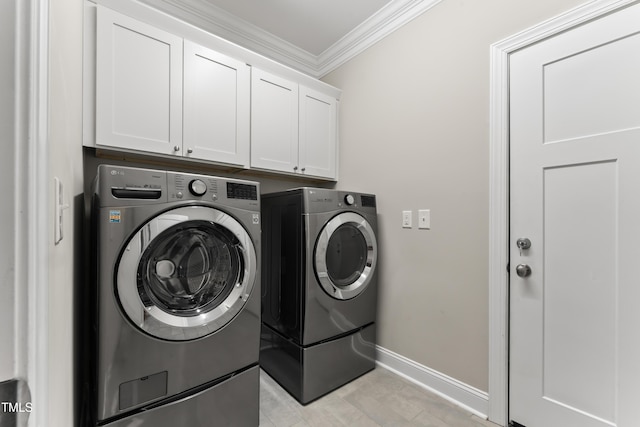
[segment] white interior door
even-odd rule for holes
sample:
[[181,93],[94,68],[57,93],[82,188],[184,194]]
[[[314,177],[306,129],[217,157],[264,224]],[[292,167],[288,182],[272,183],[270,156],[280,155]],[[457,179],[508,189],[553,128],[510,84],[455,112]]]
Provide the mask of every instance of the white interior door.
[[[510,62],[510,266],[510,376],[509,419],[527,427],[567,427],[638,426],[637,406],[640,402],[640,248],[640,3],[512,54]],[[517,247],[518,238],[528,238],[532,245],[527,249]],[[532,270],[528,277],[518,276],[516,265],[525,274],[525,264]]]

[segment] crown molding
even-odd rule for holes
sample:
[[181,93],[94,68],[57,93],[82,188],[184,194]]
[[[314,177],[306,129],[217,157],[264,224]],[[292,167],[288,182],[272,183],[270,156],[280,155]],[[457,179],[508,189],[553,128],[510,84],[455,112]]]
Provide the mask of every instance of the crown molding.
[[278,37],[211,4],[204,0],[140,0],[140,2],[186,22],[235,44],[288,66],[297,70],[316,77],[315,56]]
[[393,0],[385,6],[317,57],[315,66],[317,77],[326,75],[379,41],[441,2],[443,0]]
[[442,0],[392,0],[383,8],[322,53],[316,56],[286,41],[203,0],[140,0],[141,2],[236,44],[316,78],[320,78],[337,68],[380,40],[440,2]]

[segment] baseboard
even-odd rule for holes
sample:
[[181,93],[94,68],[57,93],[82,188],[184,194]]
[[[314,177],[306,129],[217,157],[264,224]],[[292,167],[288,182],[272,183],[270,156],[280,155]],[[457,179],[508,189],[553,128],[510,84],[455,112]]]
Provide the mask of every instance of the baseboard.
[[416,384],[430,391],[455,404],[468,410],[479,417],[486,419],[488,411],[488,393],[479,390],[471,386],[409,359],[380,346],[376,346],[376,363],[382,367],[387,369]]

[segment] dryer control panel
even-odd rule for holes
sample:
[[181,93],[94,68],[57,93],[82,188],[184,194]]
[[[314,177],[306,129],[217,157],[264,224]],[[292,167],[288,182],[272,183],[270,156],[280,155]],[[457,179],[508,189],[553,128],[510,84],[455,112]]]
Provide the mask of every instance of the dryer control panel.
[[303,188],[302,190],[307,212],[314,213],[328,212],[336,210],[348,210],[376,213],[376,203],[375,195],[362,193],[328,189],[312,188]]

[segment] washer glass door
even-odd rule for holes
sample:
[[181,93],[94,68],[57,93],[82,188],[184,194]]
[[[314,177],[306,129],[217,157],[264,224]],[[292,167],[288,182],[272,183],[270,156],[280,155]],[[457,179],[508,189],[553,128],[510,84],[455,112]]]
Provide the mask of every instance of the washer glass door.
[[334,298],[344,300],[352,298],[364,291],[372,278],[377,260],[377,243],[374,231],[368,221],[358,214],[351,212],[346,212],[333,217],[323,228],[316,242],[315,255],[315,268],[318,280],[325,291]]
[[150,220],[132,236],[122,253],[117,269],[117,280],[116,289],[122,308],[132,322],[142,330],[156,337],[171,340],[190,340],[210,334],[224,326],[241,310],[249,296],[254,285],[256,266],[255,251],[251,239],[242,225],[229,215],[216,209],[200,206],[190,206],[168,211]]

